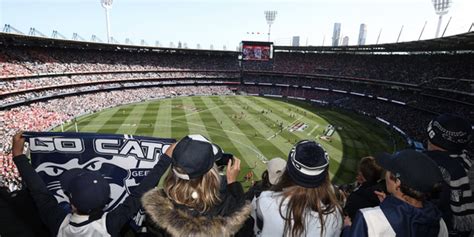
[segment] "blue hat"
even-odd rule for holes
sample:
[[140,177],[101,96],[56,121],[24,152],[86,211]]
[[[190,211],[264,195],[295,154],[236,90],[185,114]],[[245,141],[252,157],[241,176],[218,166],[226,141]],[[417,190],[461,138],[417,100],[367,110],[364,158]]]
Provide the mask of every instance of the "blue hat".
[[103,208],[110,200],[110,187],[108,182],[104,178],[100,172],[76,168],[67,171],[60,177],[60,181],[62,188],[69,197],[71,202],[81,213],[88,214],[93,210],[99,208]]
[[[208,139],[201,135],[188,135],[180,140],[176,145],[173,151],[172,158],[173,167],[172,170],[177,177],[187,180],[198,178],[207,173],[213,166],[216,160],[220,159],[222,156],[222,149],[215,144],[211,143]],[[174,167],[178,167],[180,170],[175,169]]]
[[383,153],[375,155],[377,163],[386,170],[390,171],[396,177],[401,180],[401,183],[415,190],[422,192],[431,192],[437,184],[441,183],[443,180],[441,172],[436,163],[428,156],[418,151],[408,149],[397,152],[392,155],[387,153]]
[[293,182],[303,187],[310,188],[314,188],[320,186],[325,181],[328,174],[329,160],[327,152],[323,149],[319,143],[309,140],[303,140],[294,145],[288,156],[288,159],[286,169]]

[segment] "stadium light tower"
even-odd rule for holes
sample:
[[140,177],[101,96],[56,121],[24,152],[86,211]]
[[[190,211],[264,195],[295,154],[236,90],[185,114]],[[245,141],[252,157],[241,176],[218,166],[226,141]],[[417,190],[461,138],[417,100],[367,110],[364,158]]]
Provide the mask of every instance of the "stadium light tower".
[[110,31],[110,25],[109,12],[112,6],[113,0],[101,0],[101,4],[104,9],[105,9],[106,14],[106,18],[107,36],[107,41],[109,44],[111,40]]
[[268,26],[269,24],[268,37],[268,41],[270,41],[271,27],[271,26],[275,20],[277,13],[277,11],[265,11],[264,14],[265,12],[265,16]]
[[439,33],[442,21],[443,14],[444,15],[448,13],[448,9],[451,5],[452,1],[450,0],[432,0],[433,5],[435,9],[436,14],[439,15],[438,25],[437,28],[435,37],[438,38]]

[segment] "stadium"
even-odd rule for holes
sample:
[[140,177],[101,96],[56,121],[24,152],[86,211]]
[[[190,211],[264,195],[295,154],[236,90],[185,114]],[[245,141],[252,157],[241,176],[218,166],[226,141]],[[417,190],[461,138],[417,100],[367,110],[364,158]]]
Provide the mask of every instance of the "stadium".
[[[247,167],[256,167],[254,176],[259,177],[264,168],[263,160],[275,157],[283,157],[297,139],[319,138],[328,124],[338,125],[341,129],[336,131],[338,143],[330,152],[336,163],[344,164],[339,176],[335,175],[340,168],[334,165],[332,172],[339,184],[346,183],[354,178],[357,159],[375,152],[393,151],[425,140],[423,127],[436,113],[453,112],[472,119],[472,79],[472,62],[474,58],[471,52],[474,34],[469,33],[445,38],[423,41],[360,47],[274,47],[274,59],[270,62],[244,61],[239,69],[238,52],[124,46],[119,51],[116,45],[95,44],[8,34],[1,35],[4,74],[2,100],[4,152],[8,150],[9,139],[17,129],[42,131],[52,129],[67,131],[74,131],[73,119],[79,131],[144,135],[179,138],[193,132],[202,133],[202,128],[226,150],[245,159]],[[310,125],[303,131],[289,131],[298,121]],[[237,143],[229,138],[237,134],[243,134],[246,141]],[[161,103],[171,110],[157,117]],[[164,132],[154,128],[155,123],[172,130]],[[378,147],[371,144],[378,140],[385,141],[385,145]],[[367,137],[371,130],[377,131],[379,137]],[[358,122],[351,124],[352,114],[357,114]],[[212,136],[229,129],[224,137]],[[119,105],[133,102],[144,102],[123,107]],[[279,133],[279,123],[283,123],[284,132]],[[364,125],[351,131],[359,122]],[[455,51],[464,52],[459,54],[446,54]],[[270,143],[263,146],[259,139]],[[182,99],[170,100],[166,97],[176,97]],[[319,120],[310,119],[315,115]]]
[[[17,181],[19,174],[12,166],[11,140],[16,131],[59,132],[83,132],[101,134],[125,134],[136,136],[179,139],[189,134],[201,134],[220,146],[222,150],[242,159],[242,165],[238,180],[246,190],[259,181],[268,161],[277,156],[288,160],[288,153],[296,142],[307,139],[317,141],[329,153],[329,176],[334,185],[352,184],[357,175],[357,166],[361,158],[381,152],[391,153],[406,148],[421,150],[426,142],[426,125],[436,116],[445,113],[454,113],[474,123],[474,31],[440,38],[394,43],[336,46],[284,46],[265,41],[242,41],[238,51],[179,48],[125,44],[116,42],[108,43],[20,34],[11,30],[0,34],[0,165],[2,181]],[[472,141],[466,150],[473,151]]]

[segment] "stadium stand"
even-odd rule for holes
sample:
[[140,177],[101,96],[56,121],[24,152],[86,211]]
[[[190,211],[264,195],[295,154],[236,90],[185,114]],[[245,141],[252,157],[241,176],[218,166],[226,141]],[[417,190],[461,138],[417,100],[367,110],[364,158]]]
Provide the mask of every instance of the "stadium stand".
[[[369,83],[359,83],[352,81],[347,81],[310,78],[298,78],[279,76],[260,76],[256,77],[252,75],[248,77],[244,75],[244,84],[242,89],[251,94],[270,95],[279,95],[293,97],[303,97],[306,99],[323,101],[327,104],[334,106],[357,111],[361,113],[376,117],[380,117],[396,125],[408,133],[410,137],[414,137],[419,140],[423,140],[424,132],[419,126],[419,124],[426,124],[432,118],[434,113],[449,112],[460,114],[473,120],[472,107],[472,103],[462,101],[433,95],[416,88],[411,88],[395,87],[387,85],[380,85]],[[407,117],[414,118],[414,124],[406,123],[406,115],[413,115]],[[403,111],[404,117],[399,116],[401,111]],[[468,95],[464,99],[469,99]],[[373,106],[367,106],[368,103]]]

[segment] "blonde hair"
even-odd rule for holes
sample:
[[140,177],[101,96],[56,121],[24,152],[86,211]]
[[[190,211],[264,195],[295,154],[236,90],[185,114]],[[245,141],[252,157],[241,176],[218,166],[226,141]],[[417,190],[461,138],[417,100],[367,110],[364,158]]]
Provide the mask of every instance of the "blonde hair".
[[[178,204],[183,205],[196,210],[202,213],[207,211],[213,207],[221,201],[219,196],[220,192],[221,180],[216,165],[205,174],[202,177],[189,180],[185,180],[178,177],[173,172],[169,172],[164,182],[164,191],[168,198]],[[181,173],[185,173],[178,167],[172,167]]]

